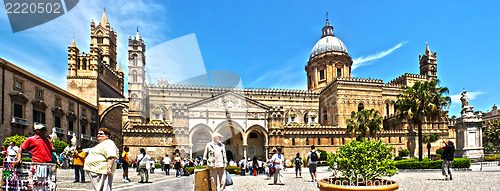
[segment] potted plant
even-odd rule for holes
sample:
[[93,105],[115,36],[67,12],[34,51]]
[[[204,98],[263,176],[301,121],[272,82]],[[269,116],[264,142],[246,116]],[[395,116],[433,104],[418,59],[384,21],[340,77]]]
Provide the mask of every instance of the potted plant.
[[335,176],[333,177],[323,179],[318,182],[318,188],[323,191],[342,190],[398,190],[398,183],[392,180],[382,179],[382,176],[392,176],[398,172],[393,160],[391,160],[393,156],[392,152],[394,148],[385,144],[380,141],[370,141],[363,139],[359,141],[352,141],[339,148],[336,153],[329,153],[327,161],[329,165],[334,171]]

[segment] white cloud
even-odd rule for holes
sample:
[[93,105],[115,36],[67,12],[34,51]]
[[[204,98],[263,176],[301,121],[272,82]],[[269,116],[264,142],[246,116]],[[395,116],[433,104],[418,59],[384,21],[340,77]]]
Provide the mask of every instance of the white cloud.
[[[460,97],[461,99],[461,92],[460,94],[452,95],[450,96],[452,100],[452,102],[451,107],[460,106],[461,106],[461,102]],[[469,99],[469,103],[472,100],[476,99],[478,96],[484,94],[484,92],[479,91],[473,92],[469,92],[468,90],[467,94],[466,94]]]
[[[307,59],[305,62],[303,56],[308,54],[295,54],[298,55],[285,62],[283,66],[278,69],[272,70],[272,69],[265,73],[261,75],[253,81],[244,86],[244,87],[257,88],[265,86],[272,88],[287,89],[294,89],[303,90],[307,89],[307,84],[306,73],[303,68],[302,63],[307,63]],[[297,72],[301,70],[303,72]]]
[[353,60],[353,63],[352,70],[354,70],[358,67],[369,65],[374,61],[388,55],[408,42],[410,41],[404,41],[399,43],[393,47],[389,49],[384,51],[380,51],[374,54],[369,55],[365,57],[359,57]]

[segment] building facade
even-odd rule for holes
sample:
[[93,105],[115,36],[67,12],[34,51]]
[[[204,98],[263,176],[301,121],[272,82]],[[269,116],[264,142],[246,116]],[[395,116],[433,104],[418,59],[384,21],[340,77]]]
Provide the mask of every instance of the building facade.
[[48,128],[48,134],[55,132],[60,140],[69,143],[72,138],[76,136],[78,144],[86,147],[97,144],[98,114],[98,109],[95,105],[56,86],[28,72],[5,60],[0,58],[2,91],[1,98],[1,111],[0,141],[4,142],[6,137],[15,135],[30,136],[34,135],[33,125],[38,123],[43,124]]

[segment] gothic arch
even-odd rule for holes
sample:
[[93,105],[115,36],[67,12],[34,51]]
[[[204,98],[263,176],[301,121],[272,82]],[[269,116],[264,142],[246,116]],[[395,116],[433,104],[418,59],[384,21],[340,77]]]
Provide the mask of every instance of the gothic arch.
[[[230,125],[230,124],[227,120],[222,122],[218,125],[217,126],[213,132],[219,132],[222,128],[227,127],[231,126]],[[243,127],[236,122],[235,121],[231,121],[232,126],[234,127],[235,131],[241,132],[242,133],[246,131],[242,128]]]
[[99,121],[99,122],[103,122],[102,121],[106,116],[109,112],[116,108],[121,108],[126,109],[124,110],[128,112],[129,107],[127,107],[129,106],[123,103],[116,103],[106,108],[100,116]]
[[247,129],[246,134],[245,140],[246,139],[248,140],[250,132],[255,131],[253,130],[260,131],[260,133],[264,135],[265,140],[265,144],[267,147],[268,139],[268,131],[266,129],[259,125],[252,125],[251,127]]

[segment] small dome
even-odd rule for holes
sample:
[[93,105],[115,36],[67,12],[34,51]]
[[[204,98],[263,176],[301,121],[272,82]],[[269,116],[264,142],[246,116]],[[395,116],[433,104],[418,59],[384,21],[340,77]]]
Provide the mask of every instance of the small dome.
[[310,57],[311,58],[319,54],[325,53],[328,52],[339,52],[348,53],[346,48],[343,42],[339,39],[334,36],[324,36],[316,43],[311,52]]

